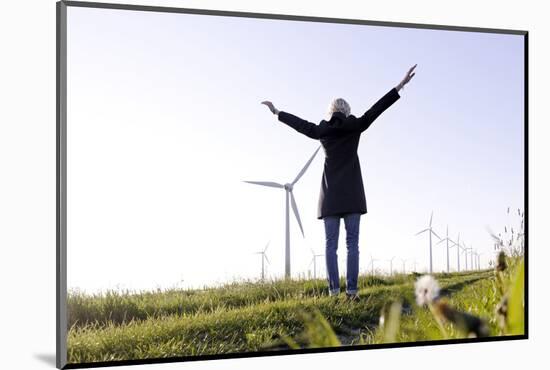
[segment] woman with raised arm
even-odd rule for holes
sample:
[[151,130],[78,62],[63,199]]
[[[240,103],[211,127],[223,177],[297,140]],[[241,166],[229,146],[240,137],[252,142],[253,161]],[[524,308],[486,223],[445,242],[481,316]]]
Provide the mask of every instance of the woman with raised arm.
[[400,98],[399,92],[412,78],[415,74],[416,64],[409,69],[401,82],[387,93],[360,117],[351,116],[349,104],[342,98],[335,99],[329,106],[329,121],[323,120],[317,125],[302,119],[287,112],[280,111],[269,101],[262,101],[278,119],[299,132],[313,139],[320,140],[325,153],[325,160],[318,206],[318,219],[324,219],[326,244],[326,263],[329,293],[332,297],[340,293],[337,253],[340,221],[343,217],[346,231],[347,259],[346,294],[348,298],[354,300],[358,299],[357,290],[357,281],[359,269],[359,252],[358,248],[360,216],[367,212],[366,202],[359,159],[357,153],[360,136],[384,111]]

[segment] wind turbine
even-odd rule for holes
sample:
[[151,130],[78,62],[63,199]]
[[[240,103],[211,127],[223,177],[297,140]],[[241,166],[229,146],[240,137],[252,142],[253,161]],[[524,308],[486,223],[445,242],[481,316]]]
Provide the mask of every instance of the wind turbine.
[[428,232],[429,236],[429,269],[430,275],[433,271],[432,264],[432,234],[436,236],[438,239],[442,239],[434,232],[432,226],[433,214],[433,210],[430,217],[429,227],[415,234],[415,236],[419,235],[425,232]]
[[481,270],[481,265],[480,261],[481,263],[480,256],[484,253],[476,253],[477,260],[478,270]]
[[318,147],[302,169],[291,183],[281,184],[275,182],[257,181],[243,181],[252,184],[276,188],[281,188],[285,190],[286,197],[285,200],[285,278],[290,278],[291,273],[290,256],[290,240],[289,203],[290,203],[302,234],[304,237],[304,233],[293,192],[293,187],[304,174],[308,168],[321,147]]
[[476,249],[476,251],[473,252],[473,254],[475,257],[474,261],[474,265],[476,270],[479,270],[479,265],[478,260],[479,254]]
[[476,251],[476,259],[477,269],[480,270],[481,270],[481,255],[484,254]]
[[405,268],[407,260],[405,259],[403,259],[399,258],[399,259],[402,263],[402,269],[404,275],[405,273]]
[[465,245],[464,246],[464,241],[460,247],[460,248],[464,254],[465,252],[464,261],[464,271],[468,271],[468,252]]
[[460,243],[460,233],[458,233],[457,242],[452,241],[453,245],[450,247],[456,247],[457,249],[457,272],[460,272],[460,248],[461,250]]
[[374,262],[377,261],[378,261],[378,259],[374,259],[371,254],[370,258],[371,272],[372,276],[376,275],[374,273]]
[[472,270],[474,270],[473,256],[475,252],[474,252],[473,248],[473,244],[472,243],[469,249],[470,249],[470,265]]
[[394,275],[393,274],[393,260],[397,257],[393,257],[387,261],[391,262],[390,263],[390,276]]
[[464,242],[463,243],[461,247],[465,255],[465,271],[469,270],[468,269],[468,252],[470,249],[471,248],[467,248]]
[[265,266],[264,262],[270,263],[268,258],[267,257],[266,252],[270,243],[271,242],[268,242],[263,250],[255,253],[261,255],[261,280],[263,281],[265,278]]
[[312,261],[311,259],[310,265],[310,267],[312,263],[313,264],[314,274],[314,279],[317,279],[317,274],[316,276],[317,268],[317,264],[316,260],[318,257],[322,257],[325,255],[321,254],[315,254],[314,250],[312,249],[311,248],[312,257]]
[[445,241],[446,241],[447,260],[447,273],[451,272],[450,271],[449,262],[449,240],[452,244],[453,242],[448,236],[448,226],[447,224],[446,232],[446,236],[445,238],[440,240],[436,245],[437,245]]

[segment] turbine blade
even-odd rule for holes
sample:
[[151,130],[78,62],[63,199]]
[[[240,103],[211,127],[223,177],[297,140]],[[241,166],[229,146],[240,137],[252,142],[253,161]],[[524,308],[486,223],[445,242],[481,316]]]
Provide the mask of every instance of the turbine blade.
[[299,225],[300,229],[302,233],[303,237],[305,237],[302,225],[298,211],[298,210],[294,196],[292,192],[292,191],[290,192],[291,202],[292,208]]
[[431,228],[433,217],[433,210],[431,213],[430,219],[430,223],[429,224]]
[[297,183],[297,182],[304,174],[310,165],[314,158],[318,152],[320,150],[321,146],[319,146],[311,157],[302,169],[298,174],[294,180],[291,184],[293,185]]
[[440,241],[435,244],[438,245],[447,240],[448,239],[441,239]]
[[252,184],[265,186],[269,187],[280,188],[284,188],[284,186],[278,183],[274,182],[255,181],[243,181],[243,182]]
[[270,242],[270,240],[266,245],[263,251],[265,253],[267,250],[269,246]]
[[427,231],[429,231],[429,229],[425,229],[415,234],[415,236],[419,235]]
[[432,230],[434,229],[430,229],[430,232],[434,234],[437,238],[441,240],[441,239],[437,233],[434,233],[436,232]]
[[264,254],[264,257],[267,263],[270,264],[270,262],[267,256],[267,255]]

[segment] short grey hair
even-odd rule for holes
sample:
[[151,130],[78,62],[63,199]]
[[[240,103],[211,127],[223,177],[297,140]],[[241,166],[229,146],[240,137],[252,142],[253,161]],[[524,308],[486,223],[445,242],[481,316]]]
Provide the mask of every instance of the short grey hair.
[[340,112],[344,114],[347,118],[351,113],[351,109],[350,106],[347,101],[342,98],[336,98],[330,103],[328,108],[327,115],[328,119],[330,119],[335,112]]

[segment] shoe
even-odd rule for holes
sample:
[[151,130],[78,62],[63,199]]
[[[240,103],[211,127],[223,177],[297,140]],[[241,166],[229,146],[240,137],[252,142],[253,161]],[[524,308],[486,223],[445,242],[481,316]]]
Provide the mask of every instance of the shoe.
[[358,294],[357,293],[349,294],[351,293],[346,293],[346,299],[349,301],[356,302],[360,300],[360,298]]

